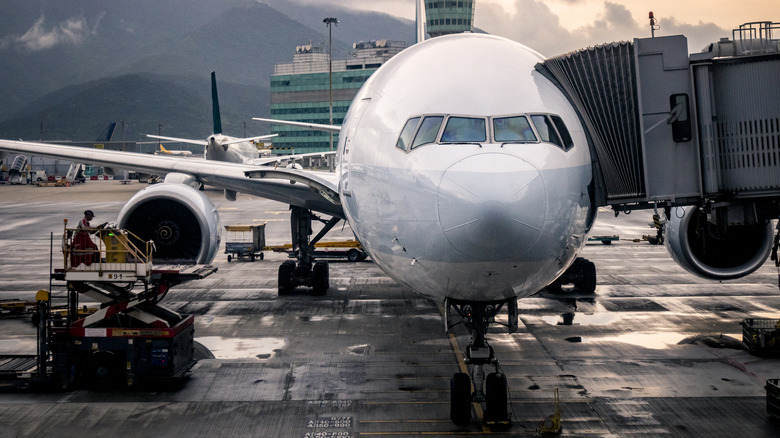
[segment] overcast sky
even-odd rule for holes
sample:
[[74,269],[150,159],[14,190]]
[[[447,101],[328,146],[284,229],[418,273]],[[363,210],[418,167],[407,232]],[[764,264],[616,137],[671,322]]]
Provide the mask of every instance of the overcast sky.
[[[656,32],[656,36],[682,34],[688,37],[690,51],[699,51],[708,44],[722,37],[731,37],[731,30],[746,22],[761,21],[780,22],[780,0],[527,0],[476,0],[475,25],[492,34],[504,36],[525,44],[548,56],[552,56],[596,44],[650,36],[648,13],[653,11],[660,27]],[[379,11],[409,19],[414,19],[414,0],[289,0],[303,5],[330,3],[350,8]]]

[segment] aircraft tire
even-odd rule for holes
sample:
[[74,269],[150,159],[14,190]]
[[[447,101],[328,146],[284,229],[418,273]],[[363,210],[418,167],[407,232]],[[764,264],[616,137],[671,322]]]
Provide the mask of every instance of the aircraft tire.
[[465,425],[471,422],[471,405],[472,399],[470,378],[468,374],[464,373],[455,373],[451,379],[450,384],[451,395],[450,412],[451,421],[455,424],[460,425]]
[[485,420],[489,422],[498,422],[507,421],[507,381],[506,376],[502,373],[489,373],[486,379],[486,396],[485,401],[486,405]]
[[327,262],[323,261],[318,261],[313,265],[311,276],[312,276],[311,281],[314,295],[320,296],[325,295],[329,286],[329,266]]
[[289,293],[294,289],[293,278],[294,273],[295,269],[295,262],[288,260],[281,264],[279,268],[278,275],[278,294],[281,295]]
[[597,282],[596,268],[594,263],[586,259],[578,259],[579,264],[580,274],[578,281],[576,284],[577,288],[583,293],[591,294],[595,293]]

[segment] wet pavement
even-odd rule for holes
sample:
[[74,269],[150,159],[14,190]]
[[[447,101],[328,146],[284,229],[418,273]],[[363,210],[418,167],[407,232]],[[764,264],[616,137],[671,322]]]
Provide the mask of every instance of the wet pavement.
[[[281,437],[446,436],[479,435],[534,436],[540,420],[553,413],[553,390],[559,387],[564,436],[779,436],[780,424],[766,416],[764,380],[780,377],[780,360],[755,357],[740,348],[742,318],[780,318],[780,295],[777,270],[771,262],[744,279],[720,282],[698,279],[676,266],[663,247],[627,240],[653,233],[651,213],[639,211],[616,219],[610,212],[602,213],[592,235],[619,235],[621,240],[609,245],[590,243],[581,255],[595,262],[600,280],[594,296],[567,291],[554,295],[544,291],[520,301],[520,331],[511,335],[498,325],[488,336],[509,382],[513,424],[509,430],[492,431],[478,421],[482,409],[475,409],[473,422],[463,428],[449,422],[449,379],[459,368],[468,336],[460,326],[451,334],[444,334],[441,306],[394,283],[371,262],[332,261],[330,271],[331,288],[325,296],[313,296],[306,288],[277,297],[277,270],[285,254],[267,252],[263,261],[228,262],[221,251],[215,261],[216,275],[171,289],[163,304],[179,312],[195,314],[199,361],[181,387],[118,392],[0,393],[0,437],[78,436]],[[74,226],[88,207],[96,213],[95,223],[114,220],[125,200],[145,185],[100,181],[67,188],[0,185],[0,299],[33,299],[36,290],[48,288],[51,232],[57,248],[64,217]],[[230,204],[215,189],[206,191],[220,211],[223,225],[265,223],[268,244],[289,243],[288,207],[251,196]],[[35,331],[25,318],[0,318],[0,354],[35,353]],[[333,239],[351,238],[349,228],[335,227]]]

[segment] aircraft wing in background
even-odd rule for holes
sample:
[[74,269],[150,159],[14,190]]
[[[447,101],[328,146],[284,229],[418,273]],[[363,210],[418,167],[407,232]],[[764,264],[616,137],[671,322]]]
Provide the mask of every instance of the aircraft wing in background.
[[[256,164],[233,163],[198,159],[135,153],[20,141],[0,140],[0,150],[11,152],[68,160],[108,167],[130,169],[151,174],[168,174],[171,179],[192,186],[207,184],[230,191],[244,193],[277,201],[344,219],[344,213],[339,199],[337,175],[333,173],[292,169],[278,169],[273,172],[257,173],[258,168]],[[277,158],[272,158],[267,162],[274,162]]]

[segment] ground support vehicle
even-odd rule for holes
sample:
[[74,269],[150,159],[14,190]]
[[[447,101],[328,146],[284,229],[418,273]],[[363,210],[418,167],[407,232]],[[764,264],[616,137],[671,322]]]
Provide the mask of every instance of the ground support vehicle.
[[[180,314],[159,304],[171,287],[186,281],[203,278],[216,271],[214,267],[201,265],[173,266],[151,265],[151,244],[135,244],[135,236],[123,230],[111,229],[97,230],[100,244],[87,248],[76,243],[84,231],[66,229],[63,239],[64,268],[54,270],[50,275],[53,287],[65,288],[67,313],[52,312],[53,304],[48,291],[42,290],[36,296],[38,323],[38,355],[0,356],[0,388],[33,388],[65,390],[78,386],[85,386],[94,389],[112,389],[135,386],[144,382],[179,379],[185,375],[194,364],[194,316]],[[99,309],[83,318],[78,312],[80,298],[99,303]]]
[[[316,259],[332,259],[345,258],[351,262],[363,261],[367,258],[367,254],[362,248],[359,242],[354,239],[349,241],[341,241],[319,242],[314,245],[315,249],[312,254]],[[271,246],[264,247],[267,250],[278,252],[288,252],[292,258],[295,254],[292,250],[292,244],[283,244],[285,245]]]
[[745,318],[741,323],[743,330],[743,338],[742,343],[751,354],[762,356],[776,356],[780,355],[780,319],[750,318]]
[[227,254],[227,261],[231,262],[233,258],[242,259],[248,258],[253,262],[257,256],[262,260],[264,259],[263,251],[265,247],[265,224],[256,224],[254,225],[226,225],[225,228],[227,234],[225,246],[225,254]]
[[36,301],[31,301],[16,299],[7,299],[3,300],[0,300],[0,317],[9,316],[20,316],[33,313],[36,305]]

